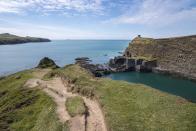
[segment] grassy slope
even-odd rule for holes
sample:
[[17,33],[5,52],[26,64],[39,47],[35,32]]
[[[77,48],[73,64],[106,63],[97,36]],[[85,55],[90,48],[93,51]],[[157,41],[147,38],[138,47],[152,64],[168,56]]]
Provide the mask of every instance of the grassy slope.
[[44,38],[28,37],[22,37],[6,33],[4,34],[0,34],[0,45],[3,44],[1,45],[8,44],[17,44],[21,43],[34,42],[45,42],[43,41],[47,42],[51,40],[49,40]]
[[165,93],[140,84],[131,84],[126,82],[120,81],[115,81],[107,79],[98,79],[94,78],[87,72],[83,69],[76,65],[72,65],[61,69],[56,70],[49,74],[48,74],[46,78],[55,75],[53,74],[58,74],[74,82],[75,86],[71,91],[79,92],[84,95],[89,96],[93,96],[98,99],[105,115],[106,121],[109,129],[113,131],[148,130],[161,130],[170,131],[196,130],[196,104],[188,102],[183,99],[182,98]]
[[66,104],[67,110],[72,117],[76,116],[77,115],[82,115],[86,113],[87,111],[86,107],[85,106],[84,102],[82,98],[78,96],[74,96],[76,97],[70,97],[66,100]]
[[[21,72],[7,77],[1,80],[0,81],[0,130],[2,131],[6,130],[23,131],[46,131],[44,130],[51,131],[59,131],[66,130],[66,126],[64,124],[64,126],[59,122],[55,113],[55,103],[53,103],[52,99],[46,95],[41,91],[37,90],[33,90],[25,88],[23,88],[23,85],[26,80],[32,77],[30,71],[24,71],[26,72]],[[16,79],[17,75],[18,76],[22,77],[20,79]]]

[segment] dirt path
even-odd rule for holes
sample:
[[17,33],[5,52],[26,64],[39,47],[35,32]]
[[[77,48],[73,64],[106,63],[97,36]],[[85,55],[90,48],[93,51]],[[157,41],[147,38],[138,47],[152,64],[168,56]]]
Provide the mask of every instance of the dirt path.
[[74,94],[70,92],[67,92],[67,88],[66,85],[64,85],[61,79],[62,78],[55,78],[49,81],[44,81],[40,79],[36,78],[35,79],[31,79],[26,82],[25,86],[32,88],[40,86],[43,90],[45,92],[50,96],[52,97],[55,102],[57,106],[57,110],[56,111],[60,121],[64,123],[64,122],[69,121],[70,125],[70,131],[107,131],[106,125],[105,124],[103,115],[98,103],[96,101],[89,99],[85,97],[82,97],[88,109],[89,113],[88,117],[82,116],[70,117],[66,109],[65,102],[68,97],[77,96],[78,96],[78,94]]
[[97,101],[88,99],[84,97],[83,98],[85,103],[88,108],[89,112],[89,116],[87,118],[87,131],[107,131],[106,125],[105,124],[104,117]]

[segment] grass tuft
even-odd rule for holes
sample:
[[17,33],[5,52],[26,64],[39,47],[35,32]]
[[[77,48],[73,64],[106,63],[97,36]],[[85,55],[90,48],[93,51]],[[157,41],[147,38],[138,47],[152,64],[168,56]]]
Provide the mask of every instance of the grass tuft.
[[67,108],[67,110],[70,115],[71,116],[73,117],[79,115],[83,115],[87,113],[87,107],[85,105],[84,101],[81,97],[77,96],[73,97],[70,97],[67,99],[65,104]]

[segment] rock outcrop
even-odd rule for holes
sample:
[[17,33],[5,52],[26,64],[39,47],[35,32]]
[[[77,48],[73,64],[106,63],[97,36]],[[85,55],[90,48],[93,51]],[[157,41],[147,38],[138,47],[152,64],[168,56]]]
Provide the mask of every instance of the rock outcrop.
[[90,63],[93,61],[91,60],[87,57],[80,57],[75,59],[75,63],[86,69],[92,73],[95,77],[100,77],[110,73],[111,70],[110,69],[108,65],[104,64],[94,64]]
[[[157,67],[152,69],[154,72],[165,73],[179,76],[187,78],[192,80],[196,80],[196,35],[192,35],[194,36],[190,36],[171,38],[157,39],[147,38],[143,38],[139,36],[132,40],[132,41],[129,45],[129,47],[125,50],[124,55],[125,58],[140,58],[145,59],[150,61],[152,60],[156,60],[157,62]],[[151,67],[152,62],[149,66],[147,61],[146,66],[146,67],[150,66]]]
[[152,72],[152,71],[156,66],[157,68],[157,64],[156,60],[146,60],[142,58],[135,58],[123,56],[120,56],[116,57],[114,59],[110,59],[109,64],[110,70],[114,72],[123,72],[130,71],[147,72]]
[[56,68],[59,68],[58,64],[57,66],[56,64],[53,60],[47,57],[43,57],[45,58],[41,59],[37,67],[38,68],[54,68],[52,69]]

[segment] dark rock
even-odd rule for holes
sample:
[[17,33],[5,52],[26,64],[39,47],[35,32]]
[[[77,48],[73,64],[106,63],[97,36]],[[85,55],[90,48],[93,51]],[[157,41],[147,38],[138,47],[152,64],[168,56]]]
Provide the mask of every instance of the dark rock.
[[86,64],[92,62],[88,57],[79,57],[75,59],[75,63],[78,64],[83,65],[81,64]]
[[152,71],[153,69],[153,68],[157,67],[157,61],[156,60],[152,60],[150,61],[145,61],[141,64],[147,69],[145,70]]
[[59,66],[57,66],[55,62],[51,59],[47,57],[43,57],[45,58],[41,59],[37,67],[38,68],[54,68],[52,69],[56,68],[59,68]]
[[127,58],[126,61],[126,70],[131,71],[135,70],[135,66],[136,64],[135,59],[129,58]]
[[136,59],[136,65],[142,65],[142,64],[144,60],[145,59]]
[[118,66],[125,64],[126,62],[126,58],[122,56],[119,56],[114,58],[114,62],[117,66],[120,65]]
[[113,59],[110,59],[109,64],[110,67],[115,68],[125,65],[126,61],[126,58],[122,56],[118,56]]
[[119,56],[117,57],[113,58],[115,59],[110,59],[109,63],[109,67],[110,67],[112,71],[116,72],[120,72],[131,71],[135,69],[135,59],[129,58],[123,56]]
[[133,71],[137,70],[135,71],[144,72],[152,72],[152,69],[156,67],[157,67],[157,64],[156,60],[150,60],[140,59],[142,58],[138,59],[122,56],[118,56],[118,57],[113,58],[115,59],[110,59],[109,63],[109,67],[110,67],[112,71],[117,72]]
[[95,64],[89,63],[92,61],[87,57],[79,57],[81,58],[76,58],[75,60],[76,62],[74,63],[78,64],[82,67],[86,69],[92,73],[95,77],[100,77],[111,72],[111,71],[108,65],[104,64]]
[[91,60],[87,57],[79,57],[74,60],[78,61],[82,60],[89,61]]

